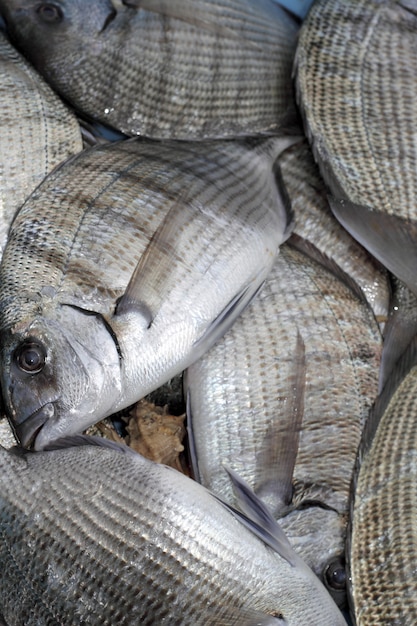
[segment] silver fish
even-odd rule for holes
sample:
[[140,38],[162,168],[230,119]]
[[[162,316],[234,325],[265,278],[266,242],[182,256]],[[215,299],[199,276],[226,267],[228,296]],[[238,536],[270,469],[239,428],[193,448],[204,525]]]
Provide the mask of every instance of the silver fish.
[[336,216],[352,235],[417,295],[417,136],[415,129],[417,94],[417,5],[416,0],[316,0],[301,28],[295,63],[298,100],[304,116],[307,132],[322,173],[329,187],[331,207]]
[[28,0],[0,0],[0,7],[15,42],[28,58],[58,92],[82,112],[127,134],[163,138],[199,139],[262,134],[275,132],[286,117],[291,101],[291,71],[298,27],[294,20],[271,0],[95,0],[87,6],[83,0],[58,0],[43,2]]
[[350,568],[352,610],[357,626],[373,626],[377,624],[412,626],[417,622],[416,550],[417,486],[417,341],[415,337],[391,373],[383,390],[375,403],[358,453],[358,473],[355,477],[351,533],[348,552]]
[[[251,521],[242,516],[247,528],[202,486],[171,468],[151,462],[125,447],[125,453],[98,444],[73,447],[19,456],[0,448],[0,610],[9,626],[43,626],[57,624],[114,626],[119,625],[239,626],[342,626],[344,621],[327,592],[308,568],[291,550],[276,526],[277,537],[268,539],[268,531],[250,530]],[[283,552],[282,557],[270,544]]]
[[[330,584],[341,603],[345,597],[342,562],[349,502],[351,477],[363,427],[378,388],[378,370],[382,340],[375,318],[367,305],[356,297],[350,289],[320,265],[285,243],[261,291],[222,339],[198,361],[188,368],[186,376],[190,433],[196,475],[203,484],[228,502],[234,502],[234,495],[222,465],[236,471],[267,504],[284,529],[291,544],[321,578]],[[305,357],[300,356],[298,334],[303,340]]]
[[2,156],[0,166],[0,256],[4,249],[7,233],[15,213],[29,195],[51,170],[66,158],[82,150],[82,143],[79,125],[75,117],[34,69],[10,44],[0,29],[0,97],[1,101],[0,116],[0,145]]
[[1,381],[7,413],[22,443],[40,448],[60,435],[77,433],[102,418],[135,402],[198,359],[229,327],[258,290],[270,270],[280,244],[288,235],[288,209],[277,187],[275,158],[288,141],[279,139],[220,142],[156,142],[133,139],[86,150],[50,175],[22,207],[13,224],[0,268]]

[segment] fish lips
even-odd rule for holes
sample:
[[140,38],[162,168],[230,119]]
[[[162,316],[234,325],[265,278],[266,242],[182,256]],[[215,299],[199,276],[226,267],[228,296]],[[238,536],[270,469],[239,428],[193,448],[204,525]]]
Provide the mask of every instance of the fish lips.
[[50,420],[55,415],[55,409],[53,403],[49,402],[23,420],[18,423],[11,419],[9,420],[18,440],[19,440],[23,448],[28,448],[39,449],[36,443],[37,438],[44,424]]

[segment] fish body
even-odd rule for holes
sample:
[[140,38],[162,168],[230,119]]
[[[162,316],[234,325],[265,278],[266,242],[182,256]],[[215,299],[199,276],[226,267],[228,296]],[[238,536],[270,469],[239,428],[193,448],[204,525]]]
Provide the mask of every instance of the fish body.
[[294,213],[294,226],[291,238],[291,243],[331,270],[367,301],[380,325],[386,323],[390,304],[390,285],[387,270],[340,225],[333,215],[327,197],[327,190],[306,139],[286,149],[279,158],[284,183],[291,200],[291,206]]
[[[352,291],[323,267],[288,244],[284,244],[261,291],[221,340],[187,370],[186,382],[195,474],[203,484],[228,502],[235,502],[233,491],[223,471],[223,465],[236,471],[268,506],[285,531],[291,544],[321,578],[325,579],[328,566],[343,555],[349,502],[351,477],[362,430],[378,387],[378,369],[382,342],[377,324],[368,306],[354,295]],[[298,333],[304,342],[303,375],[299,374]]]
[[348,553],[350,568],[352,610],[357,626],[372,626],[376,624],[411,626],[417,622],[417,588],[415,570],[417,539],[416,530],[417,502],[417,459],[417,411],[416,396],[417,390],[416,339],[414,338],[403,356],[392,371],[373,408],[358,454],[358,471],[355,475],[351,530]]
[[203,353],[224,333],[258,290],[272,266],[279,245],[288,235],[289,213],[278,187],[274,162],[281,139],[205,143],[161,142],[133,139],[85,150],[49,176],[23,206],[13,223],[0,270],[2,349],[2,383],[8,416],[25,446],[35,438],[37,448],[57,437],[82,431],[94,422],[132,404],[180,372]]
[[114,1],[96,0],[87,8],[83,0],[58,0],[46,3],[35,3],[31,0],[2,0],[0,7],[15,43],[61,95],[85,114],[130,135],[142,135],[150,137],[191,139],[214,138],[273,133],[278,129],[286,116],[291,99],[291,71],[298,27],[285,11],[270,0],[138,0]]
[[71,155],[79,152],[82,148],[81,132],[76,118],[26,60],[11,45],[2,31],[0,31],[0,95],[2,105],[0,111],[0,124],[1,134],[0,145],[3,156],[0,167],[0,255],[4,249],[7,233],[15,213],[34,189],[54,167]]
[[175,470],[149,461],[127,448],[125,453],[99,446],[84,445],[20,456],[1,449],[0,510],[0,608],[8,626],[41,626],[60,623],[113,625],[154,624],[251,626],[342,626],[344,621],[326,591],[296,556],[292,565],[259,539],[204,488]]
[[417,48],[416,44],[417,10],[415,0],[318,0],[313,5],[302,27],[295,59],[296,89],[308,136],[323,176],[329,188],[331,207],[336,216],[352,235],[417,295],[417,214],[417,137],[415,130],[417,91]]

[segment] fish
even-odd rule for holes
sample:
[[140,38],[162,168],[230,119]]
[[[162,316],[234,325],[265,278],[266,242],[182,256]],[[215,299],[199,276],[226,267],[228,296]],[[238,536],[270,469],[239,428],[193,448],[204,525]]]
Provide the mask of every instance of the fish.
[[417,426],[417,337],[414,337],[403,355],[392,370],[383,389],[376,400],[359,448],[356,471],[354,475],[351,522],[347,554],[349,563],[351,610],[357,626],[384,624],[411,626],[416,622],[417,611],[415,565],[417,500],[416,487],[417,481],[416,442]]
[[279,162],[285,187],[291,200],[291,206],[294,213],[294,225],[290,240],[291,244],[310,256],[332,271],[369,304],[381,328],[386,323],[389,314],[391,295],[390,279],[384,267],[343,228],[333,215],[327,197],[326,187],[306,138],[292,145],[279,156]]
[[[43,626],[47,624],[156,625],[162,624],[238,626],[342,626],[344,621],[328,593],[304,563],[291,550],[278,526],[260,526],[243,515],[234,513],[198,483],[169,467],[150,461],[123,445],[104,443],[102,439],[76,437],[71,441],[56,442],[52,449],[34,453],[0,449],[0,529],[0,611],[9,626]],[[253,500],[253,516],[258,511]]]
[[185,382],[189,436],[194,477],[228,503],[235,504],[233,489],[223,470],[225,466],[238,473],[265,504],[283,528],[293,548],[332,590],[335,598],[342,606],[347,598],[344,571],[344,551],[352,475],[361,434],[378,390],[378,373],[383,339],[371,309],[327,269],[287,243],[283,244],[262,289],[223,337],[197,361],[187,368]]
[[95,0],[91,7],[78,0],[59,0],[35,3],[31,0],[1,0],[0,9],[14,43],[61,96],[85,116],[95,119],[128,135],[158,138],[205,139],[275,134],[292,112],[292,88],[291,73],[298,29],[298,23],[272,0],[102,0]]
[[417,138],[415,131],[417,92],[417,49],[415,43],[417,24],[417,6],[415,0],[316,0],[301,28],[294,64],[297,101],[303,117],[306,131],[322,175],[328,187],[330,205],[335,216],[351,234],[417,296],[417,178],[416,174]]
[[131,139],[95,146],[70,159],[48,176],[23,205],[13,223],[0,267],[0,289],[1,383],[6,413],[22,445],[39,449],[57,437],[79,433],[99,420],[129,406],[175,376],[203,354],[225,332],[261,287],[283,242],[291,233],[291,213],[275,157],[294,137],[207,142],[177,142]]
[[0,29],[0,94],[2,105],[0,111],[0,126],[1,132],[0,145],[3,156],[0,167],[0,256],[4,249],[10,225],[16,212],[31,193],[50,171],[68,157],[81,151],[82,143],[80,127],[76,117],[17,50],[11,44]]

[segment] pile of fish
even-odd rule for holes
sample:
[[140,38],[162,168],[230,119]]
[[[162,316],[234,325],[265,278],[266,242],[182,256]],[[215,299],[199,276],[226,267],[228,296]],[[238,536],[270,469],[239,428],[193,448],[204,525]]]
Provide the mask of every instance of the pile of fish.
[[[414,558],[417,512],[415,419],[417,256],[417,139],[414,110],[417,99],[417,1],[409,0],[329,0],[281,5],[273,0],[96,0],[87,7],[78,0],[0,0],[6,33],[0,33],[0,87],[5,105],[0,118],[3,147],[0,175],[0,377],[3,405],[19,447],[4,437],[0,449],[0,618],[6,626],[72,624],[210,624],[222,626],[330,626],[416,623]],[[140,455],[125,445],[80,434],[104,418],[123,415],[138,401],[182,375],[187,419],[189,476]],[[18,116],[18,133],[9,131]]]

